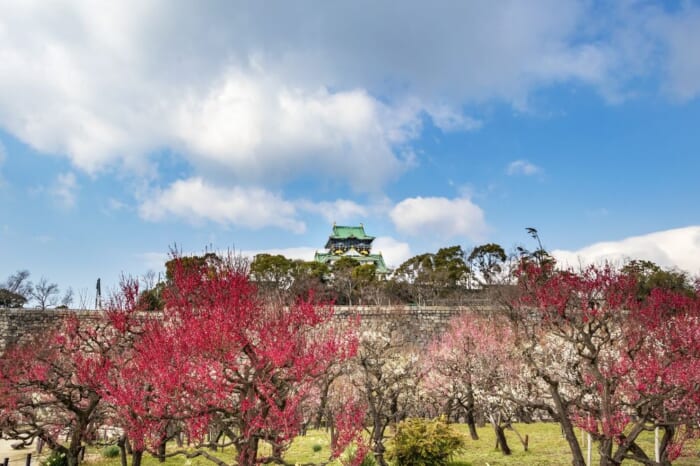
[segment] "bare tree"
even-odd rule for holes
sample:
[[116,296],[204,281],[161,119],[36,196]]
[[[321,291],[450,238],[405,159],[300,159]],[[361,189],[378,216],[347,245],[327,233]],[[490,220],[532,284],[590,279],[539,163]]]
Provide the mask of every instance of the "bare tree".
[[83,288],[79,290],[78,291],[78,309],[82,310],[86,310],[88,306],[89,298],[89,292],[87,288]]
[[418,390],[421,373],[417,352],[405,342],[391,337],[400,323],[392,322],[382,328],[369,330],[362,332],[354,370],[350,375],[353,384],[368,406],[369,424],[368,430],[372,451],[379,465],[386,466],[385,453],[385,433],[388,426],[404,419],[416,408],[419,397]]
[[55,306],[58,302],[59,289],[57,283],[51,283],[43,276],[34,287],[30,294],[37,302],[39,308],[43,310],[50,306]]
[[143,291],[148,291],[152,289],[156,286],[157,282],[156,280],[157,278],[156,272],[151,269],[144,273],[140,280],[143,285]]
[[6,282],[0,285],[0,287],[14,293],[24,296],[26,298],[30,298],[33,287],[32,283],[29,280],[30,272],[27,270],[19,270],[7,278]]
[[72,287],[68,287],[63,296],[61,299],[61,306],[66,307],[70,307],[73,302],[74,297],[74,293]]

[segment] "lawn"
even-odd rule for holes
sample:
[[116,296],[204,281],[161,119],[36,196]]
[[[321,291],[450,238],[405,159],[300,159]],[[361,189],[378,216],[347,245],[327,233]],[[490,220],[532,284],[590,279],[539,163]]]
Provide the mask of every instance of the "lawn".
[[[524,466],[551,465],[571,465],[568,447],[557,423],[516,424],[516,428],[523,437],[527,435],[529,439],[529,449],[525,452],[515,432],[506,431],[509,444],[514,453],[510,456],[505,456],[495,449],[495,437],[490,427],[478,428],[480,439],[475,441],[468,437],[466,426],[458,424],[457,428],[467,437],[467,449],[454,458],[451,466],[483,466],[520,465]],[[326,432],[311,430],[306,435],[295,440],[285,456],[287,463],[320,463],[327,459],[329,454],[329,438]],[[681,466],[688,466],[700,464],[700,443],[696,442],[687,446],[684,455],[673,464]],[[166,465],[210,466],[214,464],[203,458],[186,459],[181,456],[167,459]],[[101,457],[97,449],[89,456],[90,464],[97,466],[119,466],[119,458],[106,459]],[[653,455],[653,434],[649,433],[643,439],[641,447],[651,456]],[[155,458],[145,455],[142,466],[163,466]],[[233,464],[233,451],[230,447],[225,451],[216,454]],[[597,464],[596,445],[593,445],[593,464]]]

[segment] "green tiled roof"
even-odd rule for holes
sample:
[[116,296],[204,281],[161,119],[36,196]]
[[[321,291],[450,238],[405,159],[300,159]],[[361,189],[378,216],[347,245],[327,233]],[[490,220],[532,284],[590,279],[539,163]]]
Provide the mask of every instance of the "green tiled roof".
[[385,263],[382,255],[380,254],[370,254],[366,256],[363,256],[371,260],[377,267],[377,269],[376,269],[378,273],[388,273],[389,271]]
[[[316,252],[314,259],[315,261],[332,265],[334,262],[342,257],[350,257],[356,260],[361,264],[375,264],[378,274],[388,274],[389,270],[387,267],[381,254],[368,254],[371,244],[375,237],[367,235],[362,224],[358,226],[339,226],[334,224],[332,233],[326,245],[327,252]],[[331,248],[339,249],[340,250],[330,251]],[[341,244],[334,243],[339,241]]]
[[[352,255],[350,256],[361,264],[366,264],[368,263],[375,264],[377,268],[377,273],[383,274],[390,273],[381,254],[369,254],[367,255]],[[315,261],[332,265],[333,262],[341,258],[344,255],[336,255],[329,253],[322,253],[316,252],[314,259]]]
[[341,226],[333,225],[333,232],[330,238],[333,239],[346,239],[353,238],[367,240],[372,240],[375,238],[372,236],[366,235],[363,225],[357,226]]

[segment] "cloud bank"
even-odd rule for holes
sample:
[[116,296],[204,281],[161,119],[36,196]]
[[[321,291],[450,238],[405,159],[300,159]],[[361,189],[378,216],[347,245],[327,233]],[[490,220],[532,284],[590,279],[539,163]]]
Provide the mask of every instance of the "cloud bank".
[[[124,1],[106,5],[87,2],[2,2],[0,15],[0,126],[40,151],[65,155],[79,169],[95,175],[115,167],[152,174],[157,161],[153,153],[165,148],[180,154],[199,175],[241,182],[282,181],[317,173],[345,182],[358,191],[376,190],[402,172],[401,148],[419,137],[425,117],[447,132],[477,129],[482,124],[464,109],[494,99],[516,106],[526,105],[529,93],[557,83],[576,82],[591,86],[608,95],[636,77],[629,74],[649,63],[655,45],[667,51],[661,64],[669,91],[680,98],[692,98],[700,92],[700,68],[693,46],[700,21],[699,9],[687,5],[674,14],[651,8],[612,8],[617,23],[610,22],[599,36],[580,34],[580,25],[596,13],[579,2],[563,0],[484,2],[426,4],[412,0],[400,6],[373,2],[281,4],[272,8],[264,4],[237,5],[211,2],[174,5],[164,1]],[[372,168],[360,175],[357,166]],[[637,67],[623,65],[635,60]]]
[[[364,215],[370,208],[351,201],[289,200],[285,188],[293,182],[333,183],[354,192],[375,195],[418,161],[412,146],[423,134],[426,121],[443,131],[473,131],[485,124],[475,113],[493,101],[526,110],[532,93],[561,84],[585,85],[613,103],[633,96],[640,81],[684,102],[700,95],[700,59],[695,46],[700,38],[700,8],[689,2],[668,10],[652,5],[617,3],[603,19],[592,4],[570,0],[440,2],[433,4],[409,0],[400,4],[360,1],[343,4],[306,2],[270,6],[264,3],[192,2],[126,0],[114,3],[10,1],[0,3],[0,128],[39,151],[68,158],[74,169],[57,182],[57,194],[66,207],[76,202],[76,173],[93,175],[121,171],[147,179],[151,194],[140,201],[139,214],[148,220],[163,221],[165,213],[190,222],[210,221],[256,229],[271,226],[301,233],[306,228],[301,213],[325,214],[324,201],[344,218]],[[467,198],[412,197],[387,208],[399,232],[481,239],[486,228],[482,210]],[[160,171],[164,152],[186,167],[172,179]],[[540,168],[521,159],[506,169],[511,174],[534,175]]]
[[433,237],[446,239],[464,237],[476,241],[481,240],[485,235],[487,228],[482,209],[466,197],[455,198],[435,197],[415,197],[406,199],[400,202],[391,210],[389,215],[398,231],[407,235]]
[[619,264],[631,259],[643,259],[652,261],[664,267],[677,267],[692,274],[700,274],[700,226],[689,226],[689,227],[674,229],[626,238],[622,240],[596,243],[576,251],[558,250],[551,251],[553,255],[561,265],[576,267],[581,264],[598,264],[606,261]]

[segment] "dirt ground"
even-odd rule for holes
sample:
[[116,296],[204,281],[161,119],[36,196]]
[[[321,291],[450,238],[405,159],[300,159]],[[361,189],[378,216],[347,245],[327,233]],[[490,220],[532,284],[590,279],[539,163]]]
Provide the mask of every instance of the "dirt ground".
[[13,450],[10,445],[17,441],[0,439],[0,466],[6,457],[10,459],[10,465],[17,466],[26,464],[25,463],[27,453],[32,453],[32,464],[38,464],[38,461],[35,460],[37,456],[34,446],[27,447],[17,450]]

